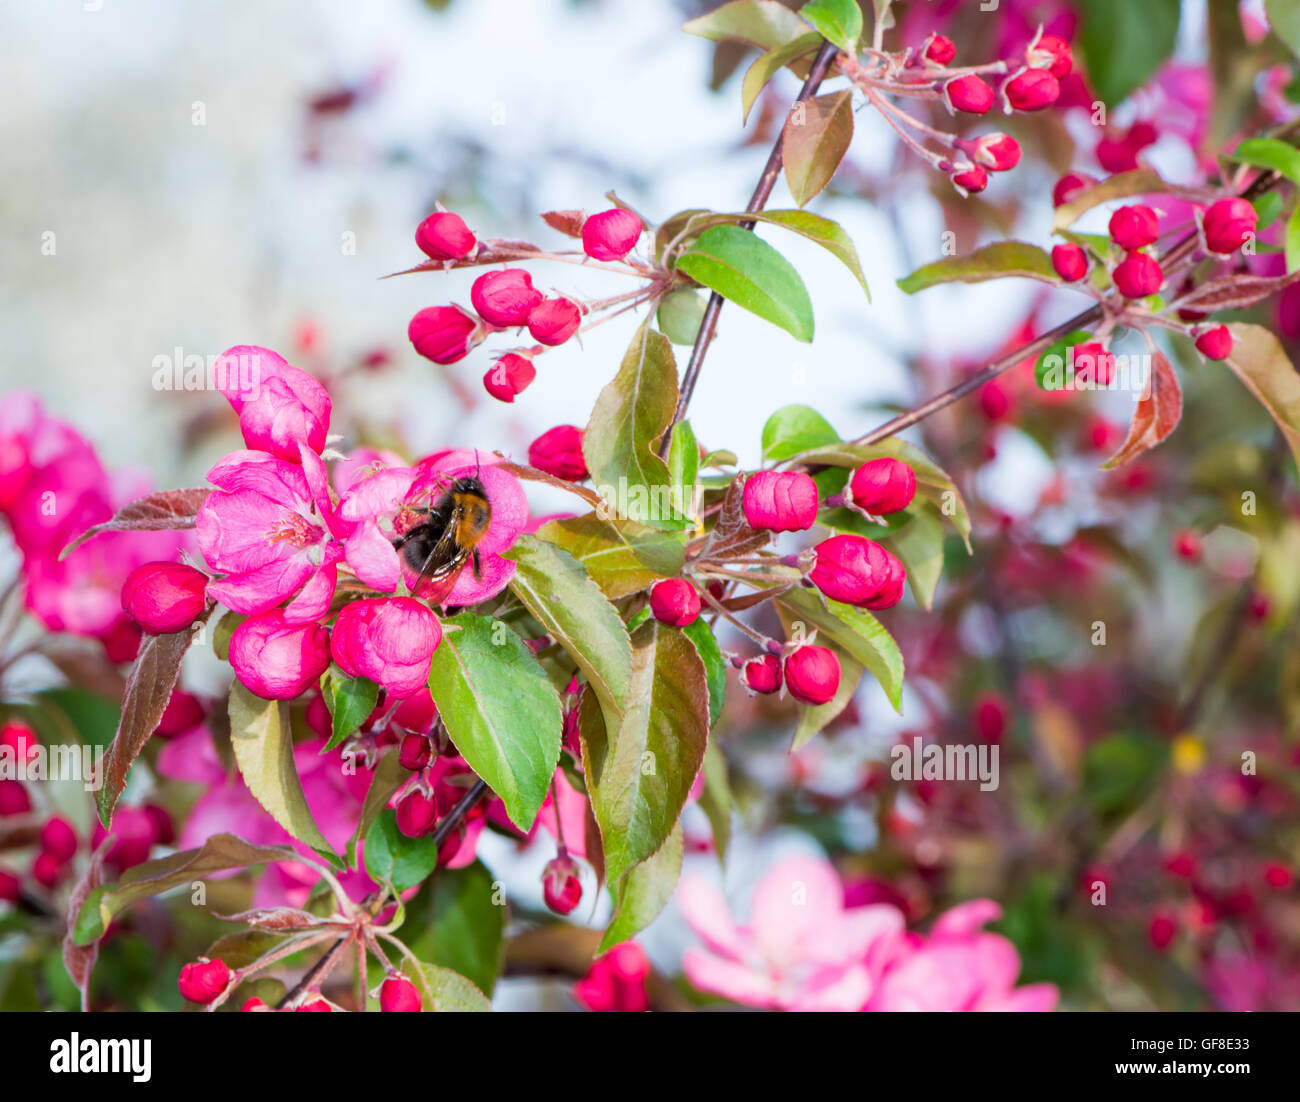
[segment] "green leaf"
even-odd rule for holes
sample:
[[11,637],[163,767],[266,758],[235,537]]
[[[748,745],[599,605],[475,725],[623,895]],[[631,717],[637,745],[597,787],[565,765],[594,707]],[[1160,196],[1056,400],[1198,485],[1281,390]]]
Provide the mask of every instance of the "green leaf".
[[583,449],[593,484],[606,500],[624,498],[630,512],[634,502],[632,493],[619,494],[620,487],[645,490],[645,515],[630,518],[645,523],[651,520],[653,491],[670,487],[667,464],[657,455],[654,445],[671,423],[678,397],[677,369],[669,340],[644,323],[637,331],[614,379],[600,392],[584,436]]
[[603,519],[593,512],[579,516],[549,522],[538,529],[538,537],[565,550],[581,563],[607,597],[617,599],[646,588],[659,578],[678,576],[684,561],[684,533],[652,529],[624,519]]
[[1274,190],[1258,196],[1251,201],[1256,211],[1258,220],[1257,231],[1262,231],[1279,218],[1285,204],[1282,196],[1278,191]]
[[853,273],[870,302],[870,294],[856,249],[848,234],[839,223],[812,212],[800,210],[775,210],[750,214],[746,217],[785,228],[824,248],[839,260]]
[[807,21],[825,38],[847,52],[856,53],[863,27],[862,14],[856,0],[810,0],[799,11],[800,17]]
[[464,976],[452,970],[423,962],[414,962],[409,958],[404,958],[401,968],[402,972],[420,988],[424,1012],[488,1012],[492,1010],[491,1002],[476,985]]
[[1265,9],[1270,27],[1280,40],[1296,55],[1300,57],[1300,4],[1295,0],[1266,0]]
[[711,739],[706,751],[703,770],[705,781],[699,800],[699,805],[709,819],[713,834],[714,848],[720,863],[724,863],[731,836],[731,819],[733,800],[730,788],[726,761],[715,740]]
[[752,64],[746,73],[742,84],[743,122],[747,122],[752,107],[762,90],[777,72],[790,62],[818,50],[822,37],[814,32],[802,36],[789,43],[765,52]]
[[805,705],[801,707],[799,720],[792,740],[791,753],[796,752],[841,714],[852,699],[860,684],[863,671],[862,665],[839,648],[834,647],[841,666],[841,678],[835,694],[829,702],[815,706]]
[[559,757],[563,713],[559,697],[541,666],[521,639],[504,625],[474,613],[464,612],[444,621],[444,637],[433,658],[428,686],[454,745],[473,770],[503,802],[509,819],[522,831],[529,830],[545,797]]
[[669,837],[703,762],[709,723],[709,702],[705,667],[692,641],[676,629],[664,627],[651,617],[633,633],[631,681],[627,710],[618,728],[607,728],[591,696],[584,694],[580,717],[584,769],[592,806],[601,834],[608,878],[612,882],[657,851]]
[[727,664],[712,629],[705,618],[701,616],[681,630],[692,640],[705,667],[709,697],[709,721],[711,729],[717,722],[724,706],[727,681]]
[[851,89],[846,89],[799,102],[785,122],[783,132],[783,156],[785,179],[797,206],[803,207],[829,184],[849,148],[854,128]]
[[576,662],[600,700],[608,722],[615,723],[627,704],[632,651],[625,626],[614,606],[591,579],[582,565],[571,554],[537,537],[524,534],[504,556],[516,563],[516,571],[509,587],[545,629]]
[[904,675],[904,667],[902,655],[890,634],[871,613],[833,600],[824,601],[812,591],[793,588],[776,599],[776,603],[791,622],[802,621],[810,629],[815,627],[869,670],[881,685],[894,708],[901,712],[901,697]]
[[690,346],[695,343],[703,316],[707,306],[707,299],[694,289],[684,289],[670,293],[660,302],[656,316],[656,322],[661,332],[674,344]]
[[213,631],[213,650],[217,657],[224,662],[229,661],[229,645],[234,632],[247,617],[247,615],[231,611],[226,611],[217,622]]
[[321,753],[332,750],[357,731],[374,709],[378,698],[379,686],[374,682],[362,677],[350,677],[333,665],[323,677],[325,696],[332,718],[332,734]]
[[672,485],[678,488],[680,501],[684,511],[689,515],[693,503],[700,462],[700,449],[689,421],[682,421],[673,427],[667,460]]
[[906,567],[910,587],[919,604],[928,610],[932,607],[933,598],[941,575],[944,559],[944,537],[943,526],[937,510],[927,504],[913,512],[910,520],[888,538],[891,547]]
[[636,865],[610,886],[615,908],[614,916],[600,942],[597,952],[603,954],[613,947],[632,938],[652,922],[664,908],[674,892],[680,877],[684,847],[682,826],[678,820],[661,848],[652,856]]
[[[1040,389],[1051,391],[1064,388],[1065,382],[1064,368],[1068,361],[1068,351],[1070,347],[1091,340],[1091,334],[1085,330],[1075,330],[1046,348],[1040,355],[1035,365],[1035,380]],[[1054,369],[1061,372],[1061,388],[1048,386],[1050,376]]]
[[1300,378],[1277,337],[1266,328],[1254,324],[1234,323],[1228,326],[1234,337],[1234,347],[1227,363],[1242,382],[1261,403],[1272,417],[1285,438],[1300,467]]
[[232,685],[229,701],[229,715],[233,753],[241,774],[250,792],[271,817],[295,838],[305,843],[336,865],[342,862],[315,822],[305,797],[295,763],[287,704],[282,701],[270,701],[257,697],[236,680]]
[[391,884],[399,893],[423,882],[437,867],[438,847],[431,834],[415,838],[406,837],[398,828],[394,811],[386,808],[374,821],[365,835],[364,858],[367,871],[375,882]]
[[1173,52],[1179,24],[1180,0],[1145,0],[1140,5],[1128,0],[1081,0],[1079,7],[1083,20],[1079,41],[1090,84],[1107,105],[1114,107],[1147,81]]
[[678,270],[744,308],[785,330],[800,341],[811,342],[814,330],[812,307],[806,288],[792,265],[771,246],[751,233],[736,226],[720,225],[707,229],[677,261]]
[[1286,142],[1270,138],[1253,138],[1241,141],[1227,159],[1275,171],[1294,183],[1300,183],[1300,150]]
[[1286,269],[1288,273],[1295,272],[1300,266],[1300,202],[1288,219],[1285,232],[1285,253]]
[[762,430],[761,440],[764,458],[773,461],[781,461],[806,451],[826,445],[839,444],[839,435],[825,418],[811,407],[795,404],[780,408],[769,417]]
[[407,906],[406,932],[414,928],[420,931],[407,937],[409,947],[416,956],[465,976],[490,997],[502,967],[507,910],[502,892],[497,903],[499,889],[493,875],[479,860],[461,869],[444,869],[426,881],[416,896]]
[[685,24],[683,31],[717,42],[738,41],[767,50],[784,45],[806,34],[807,24],[778,0],[733,0],[710,12]]
[[1140,168],[1112,176],[1086,189],[1055,210],[1053,222],[1053,232],[1058,233],[1074,224],[1083,214],[1097,206],[1109,201],[1170,190],[1158,173],[1148,168]]
[[348,868],[356,865],[356,847],[359,840],[364,837],[378,816],[386,807],[394,794],[412,774],[401,765],[398,751],[394,749],[381,755],[374,768],[370,784],[363,802],[360,817],[348,844],[346,857]]
[[951,282],[973,283],[1009,277],[1030,278],[1054,284],[1059,282],[1052,267],[1049,254],[1037,246],[1015,240],[987,245],[963,256],[947,257],[923,266],[897,282],[900,289],[909,294],[940,284]]

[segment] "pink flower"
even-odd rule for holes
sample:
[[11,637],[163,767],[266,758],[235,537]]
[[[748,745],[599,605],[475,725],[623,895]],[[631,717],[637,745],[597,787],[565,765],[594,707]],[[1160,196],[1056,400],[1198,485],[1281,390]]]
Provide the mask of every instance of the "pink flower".
[[313,622],[295,624],[288,622],[284,611],[277,609],[250,617],[237,627],[230,640],[229,659],[237,677],[249,691],[264,699],[287,700],[295,698],[317,681],[330,663],[330,639],[325,629]]
[[650,972],[649,960],[637,942],[629,941],[616,946],[594,961],[588,975],[573,986],[574,997],[587,1009],[596,1012],[643,1012],[649,1009],[646,981]]
[[249,448],[264,451],[289,462],[299,462],[299,446],[304,445],[317,454],[323,449],[327,435],[332,405],[328,394],[320,383],[308,373],[291,365],[275,352],[258,346],[236,346],[226,351],[217,361],[215,375],[217,384],[238,415],[245,442]]
[[258,451],[237,451],[227,456],[209,471],[208,478],[219,489],[211,493],[197,516],[198,543],[210,568],[227,576],[209,584],[208,594],[236,612],[256,614],[273,609],[293,594],[299,594],[284,612],[288,623],[301,623],[318,619],[327,611],[335,589],[338,561],[344,550],[332,537],[342,530],[329,499],[325,468],[319,456],[302,445],[300,466]]
[[345,605],[336,619],[330,642],[333,657],[343,671],[351,676],[365,677],[379,684],[395,697],[406,698],[427,684],[433,654],[441,640],[441,625],[428,607],[411,598],[397,597],[356,600]]

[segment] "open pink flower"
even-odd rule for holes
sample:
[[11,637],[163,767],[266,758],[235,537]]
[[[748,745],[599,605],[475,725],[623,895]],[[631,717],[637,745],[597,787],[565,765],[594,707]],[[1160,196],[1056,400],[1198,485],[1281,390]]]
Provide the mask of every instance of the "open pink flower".
[[355,600],[345,605],[336,619],[331,638],[331,648],[335,661],[348,675],[365,677],[379,684],[395,697],[404,698],[412,695],[427,684],[433,654],[441,640],[441,624],[427,606],[410,598],[397,597]]
[[299,444],[319,454],[325,444],[331,412],[331,401],[323,386],[308,373],[291,365],[276,352],[257,346],[236,346],[226,351],[217,361],[215,375],[218,385],[238,415],[245,442],[250,449],[260,450],[292,463],[300,462]]

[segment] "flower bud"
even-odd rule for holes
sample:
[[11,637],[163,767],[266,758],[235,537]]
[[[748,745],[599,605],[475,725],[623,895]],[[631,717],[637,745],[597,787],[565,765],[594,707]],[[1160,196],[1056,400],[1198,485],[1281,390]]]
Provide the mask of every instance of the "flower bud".
[[[114,817],[112,833],[114,840],[105,855],[105,864],[120,873],[147,860],[152,847],[158,839],[156,824],[145,809],[137,806],[119,807]],[[108,832],[96,821],[92,833],[90,849],[96,850],[108,836]]]
[[327,1001],[322,998],[316,998],[297,1007],[294,1012],[333,1012],[331,1007]]
[[477,238],[459,215],[449,212],[435,211],[422,222],[416,231],[415,240],[418,247],[433,260],[459,260],[470,256],[477,248]]
[[58,862],[70,861],[77,853],[78,843],[76,832],[68,821],[62,817],[54,816],[42,828],[39,838],[41,850],[51,854]]
[[556,914],[567,915],[575,909],[582,897],[582,889],[576,865],[567,855],[561,854],[550,861],[545,867],[543,874],[544,897],[547,906]]
[[1059,81],[1069,74],[1072,68],[1072,54],[1069,44],[1059,36],[1052,34],[1042,34],[1037,41],[1026,53],[1026,64],[1032,69],[1045,69]]
[[175,830],[170,814],[161,805],[154,803],[144,804],[142,809],[152,827],[154,843],[161,845],[171,845],[175,840]]
[[1199,535],[1194,531],[1183,529],[1176,532],[1173,541],[1173,548],[1176,555],[1181,559],[1188,562],[1197,562],[1201,558],[1202,550],[1202,543]]
[[21,881],[18,876],[7,870],[0,868],[0,902],[15,903],[21,898],[22,890]]
[[64,877],[66,871],[65,863],[60,861],[56,856],[48,852],[42,851],[34,859],[31,868],[31,878],[48,890],[54,890]]
[[1082,247],[1074,243],[1063,243],[1053,247],[1051,254],[1051,263],[1058,277],[1067,282],[1075,282],[1083,278],[1089,268],[1086,254]]
[[1252,237],[1256,229],[1258,216],[1254,208],[1247,200],[1240,198],[1229,198],[1216,201],[1204,213],[1202,226],[1207,249],[1217,254],[1226,255],[1233,253]]
[[204,707],[197,697],[183,690],[175,689],[171,696],[154,733],[157,737],[165,739],[187,732],[202,723],[205,717]]
[[258,1012],[271,1009],[265,1001],[256,996],[251,996],[241,1007],[239,1012]]
[[1230,330],[1223,324],[1202,332],[1195,338],[1195,347],[1207,358],[1213,360],[1224,360],[1231,354],[1233,341]]
[[1041,69],[1025,69],[1010,80],[1003,86],[1003,94],[1010,109],[1027,112],[1041,110],[1055,103],[1060,95],[1060,86],[1057,78],[1049,71]]
[[967,153],[978,164],[991,171],[1007,171],[1014,168],[1021,160],[1021,149],[1019,143],[1012,137],[1000,132],[992,132],[972,141],[958,140],[957,146]]
[[231,971],[222,959],[217,958],[210,960],[203,959],[185,964],[180,971],[178,982],[180,994],[188,1001],[203,1005],[209,1005],[224,992],[229,984],[232,976]]
[[128,576],[122,588],[121,599],[123,609],[144,631],[157,635],[173,634],[188,628],[203,612],[206,606],[206,587],[209,580],[207,575],[186,564],[174,562],[149,562],[135,568]]
[[1054,186],[1052,195],[1054,207],[1059,207],[1071,201],[1081,193],[1096,184],[1097,180],[1090,175],[1077,173],[1068,173],[1060,178]]
[[743,508],[747,523],[754,528],[780,532],[806,530],[815,523],[818,506],[818,494],[816,484],[810,476],[803,472],[762,470],[748,477],[743,487]]
[[529,447],[528,455],[530,465],[556,477],[570,481],[582,481],[589,476],[583,452],[583,431],[574,425],[560,425],[549,430],[535,439]]
[[16,720],[10,720],[0,730],[0,749],[8,749],[12,754],[14,762],[30,763],[36,753],[40,742],[34,730],[26,724]]
[[1158,216],[1151,207],[1139,204],[1120,207],[1111,215],[1108,226],[1110,235],[1117,245],[1126,250],[1135,250],[1156,242],[1158,235]]
[[1288,866],[1280,862],[1271,862],[1264,867],[1263,878],[1267,886],[1276,890],[1283,891],[1289,889],[1295,881],[1295,877]]
[[1141,252],[1131,252],[1114,270],[1112,276],[1114,284],[1124,297],[1133,299],[1146,297],[1157,293],[1164,281],[1163,272],[1158,262],[1150,256]]
[[975,114],[986,114],[991,108],[995,98],[993,88],[975,73],[949,80],[943,86],[944,97],[950,109]]
[[926,60],[938,66],[946,66],[955,58],[956,48],[952,40],[941,34],[934,33],[927,39],[923,50]]
[[532,383],[537,375],[530,355],[515,353],[507,353],[496,360],[494,364],[484,375],[484,386],[489,394],[500,401],[510,403]]
[[241,623],[230,638],[229,659],[237,677],[250,692],[265,699],[292,700],[314,684],[330,663],[329,633],[317,623],[287,624],[282,610],[276,609],[269,612],[253,615]]
[[1005,701],[998,693],[985,691],[976,696],[973,709],[973,725],[979,741],[992,745],[999,744],[1004,736],[1009,720],[1009,710]]
[[408,326],[408,337],[417,353],[435,363],[449,365],[462,359],[484,339],[485,333],[478,319],[458,306],[439,306],[422,309],[411,320]]
[[784,669],[785,682],[790,692],[796,699],[812,705],[824,704],[833,698],[838,690],[841,672],[838,657],[828,648],[806,643],[785,658]]
[[522,268],[506,268],[485,273],[477,278],[471,287],[471,301],[478,314],[491,325],[503,328],[526,325],[530,313],[543,299],[542,293],[533,288],[530,274]]
[[399,763],[406,770],[416,772],[426,767],[432,759],[432,745],[429,739],[421,734],[411,733],[404,736],[401,742],[399,750]]
[[881,516],[901,511],[913,500],[916,488],[916,475],[911,467],[895,458],[883,457],[868,461],[852,473],[847,488],[847,496],[855,507],[873,516]]
[[650,592],[649,603],[653,615],[660,623],[683,628],[694,622],[698,618],[701,608],[700,597],[694,586],[684,578],[671,578],[655,583]]
[[1088,342],[1071,347],[1074,376],[1077,381],[1097,386],[1105,386],[1109,384],[1114,374],[1115,358],[1101,342]]
[[419,991],[409,979],[397,973],[390,973],[381,986],[379,999],[381,1012],[420,1012],[422,1008],[422,1001]]
[[393,697],[406,698],[427,684],[433,655],[442,639],[442,628],[435,614],[422,602],[406,597],[355,599],[344,606],[338,614],[330,640],[331,654],[341,669],[350,676],[367,678],[379,684]]
[[643,226],[639,217],[632,212],[621,208],[615,208],[588,217],[583,225],[581,236],[584,250],[590,258],[600,261],[619,261],[634,248],[643,231]]
[[1178,931],[1178,925],[1176,919],[1171,915],[1165,912],[1160,912],[1151,917],[1148,928],[1148,936],[1152,946],[1158,951],[1162,952],[1166,950],[1173,941]]
[[809,574],[810,580],[829,598],[861,607],[876,609],[892,607],[901,599],[905,570],[900,561],[880,545],[864,537],[843,533],[824,540],[815,547],[815,564]]
[[575,334],[581,325],[582,311],[578,304],[569,298],[560,297],[544,300],[531,310],[527,318],[530,335],[542,345],[555,346],[562,344]]
[[783,683],[781,661],[776,655],[768,654],[746,661],[743,666],[740,679],[745,688],[751,692],[766,695],[779,691]]
[[972,194],[981,192],[986,189],[989,181],[987,170],[979,165],[972,165],[963,169],[950,171],[950,178],[955,187],[966,193]]
[[433,831],[437,818],[437,810],[435,801],[417,788],[407,793],[398,803],[396,809],[396,821],[399,831],[405,836],[411,838],[421,837]]

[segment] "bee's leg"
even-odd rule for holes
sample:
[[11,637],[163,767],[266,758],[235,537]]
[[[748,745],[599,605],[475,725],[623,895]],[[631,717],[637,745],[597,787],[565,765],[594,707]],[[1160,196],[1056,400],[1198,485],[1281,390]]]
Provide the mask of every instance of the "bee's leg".
[[474,578],[478,581],[482,581],[482,570],[479,550],[475,549],[472,553],[473,567]]

